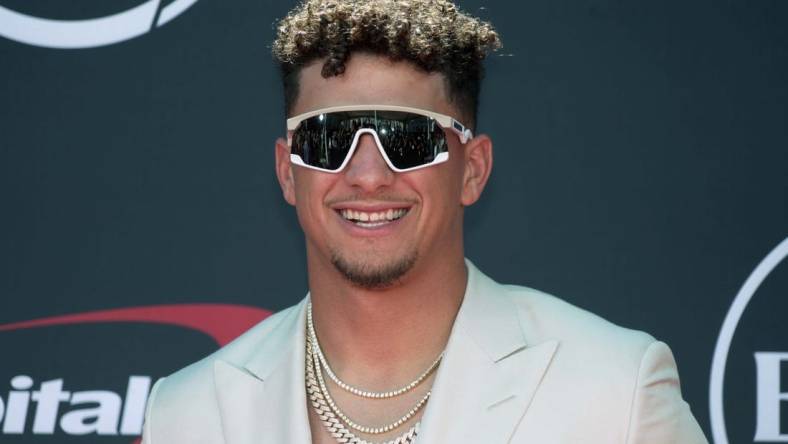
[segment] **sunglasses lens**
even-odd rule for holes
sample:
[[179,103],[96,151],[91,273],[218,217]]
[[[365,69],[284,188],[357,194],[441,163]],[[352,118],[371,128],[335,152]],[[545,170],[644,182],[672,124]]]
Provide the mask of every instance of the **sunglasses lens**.
[[348,154],[357,131],[361,129],[371,129],[375,130],[387,156],[395,168],[403,170],[419,167],[432,163],[437,155],[448,150],[445,133],[439,124],[432,118],[417,114],[398,111],[353,111],[328,113],[310,117],[301,122],[294,132],[292,138],[291,153],[297,155],[308,165],[325,170],[336,171],[342,166]]
[[291,153],[299,156],[305,164],[325,170],[336,171],[343,163],[350,149],[354,134],[352,130],[344,127],[341,113],[333,113],[331,114],[323,114],[309,118],[303,121],[295,131],[292,138]]
[[385,151],[391,162],[397,169],[408,169],[418,167],[432,163],[438,154],[447,151],[445,132],[437,122],[429,117],[411,113],[399,112],[379,111],[377,132]]

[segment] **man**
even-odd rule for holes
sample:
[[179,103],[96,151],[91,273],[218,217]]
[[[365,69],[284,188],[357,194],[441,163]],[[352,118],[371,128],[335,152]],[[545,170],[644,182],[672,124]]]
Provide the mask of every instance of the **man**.
[[705,443],[704,437],[680,393],[676,367],[668,347],[644,333],[620,328],[555,298],[526,288],[496,284],[463,258],[463,210],[480,198],[492,168],[492,141],[487,135],[474,134],[482,58],[499,44],[496,31],[442,0],[395,0],[361,1],[307,0],[282,21],[274,50],[283,68],[288,135],[276,141],[276,173],[286,201],[295,207],[306,240],[309,295],[300,303],[269,318],[211,356],[158,382],[151,393],[144,434],[145,443],[334,443],[338,442],[455,443]]

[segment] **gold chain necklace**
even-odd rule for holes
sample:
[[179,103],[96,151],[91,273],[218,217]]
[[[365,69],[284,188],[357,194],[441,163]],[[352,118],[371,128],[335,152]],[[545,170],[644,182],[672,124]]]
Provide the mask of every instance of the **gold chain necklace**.
[[442,360],[443,352],[439,355],[427,369],[413,381],[401,388],[385,392],[379,392],[362,390],[348,384],[341,380],[330,367],[323,353],[316,335],[312,315],[312,306],[310,301],[307,308],[307,317],[308,333],[315,347],[318,360],[325,372],[334,383],[341,388],[355,395],[366,398],[377,399],[384,399],[398,396],[410,391],[417,386],[432,373]]
[[[425,405],[431,395],[431,391],[427,392],[423,398],[403,416],[395,422],[379,427],[373,427],[360,425],[350,419],[336,404],[332,398],[323,378],[323,368],[327,374],[334,376],[333,381],[342,388],[357,396],[368,398],[390,398],[409,391],[416,387],[435,369],[442,359],[443,352],[427,370],[415,380],[401,389],[385,392],[375,392],[360,390],[342,382],[331,370],[319,346],[313,323],[311,302],[307,304],[307,329],[305,379],[307,391],[312,405],[317,415],[328,431],[339,443],[360,444],[376,444],[364,440],[354,435],[347,427],[368,434],[381,434],[396,429],[415,416],[418,411]],[[416,422],[409,430],[396,438],[381,444],[410,444],[414,442],[419,430],[420,422]]]
[[310,350],[310,344],[307,343],[305,373],[307,394],[316,413],[330,435],[334,437],[338,443],[353,444],[413,444],[419,432],[420,422],[418,422],[401,435],[394,439],[385,442],[375,443],[360,438],[346,428],[342,422],[337,418],[335,414],[327,403],[316,376],[317,363],[315,362],[315,358]]

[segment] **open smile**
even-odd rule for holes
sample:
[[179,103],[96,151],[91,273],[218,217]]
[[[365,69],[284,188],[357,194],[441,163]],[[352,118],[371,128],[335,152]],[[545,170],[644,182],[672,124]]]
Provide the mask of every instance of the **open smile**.
[[337,211],[342,218],[361,228],[378,228],[391,224],[404,216],[408,213],[409,208],[390,208],[385,210],[373,211],[358,210],[358,209],[343,208]]

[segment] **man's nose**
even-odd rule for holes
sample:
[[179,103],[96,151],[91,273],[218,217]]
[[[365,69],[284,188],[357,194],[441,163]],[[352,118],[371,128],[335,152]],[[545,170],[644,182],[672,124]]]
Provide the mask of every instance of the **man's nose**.
[[351,185],[359,187],[368,192],[373,192],[381,187],[391,185],[394,179],[395,172],[391,170],[379,150],[374,138],[371,134],[361,134],[355,152],[345,170],[345,179]]

